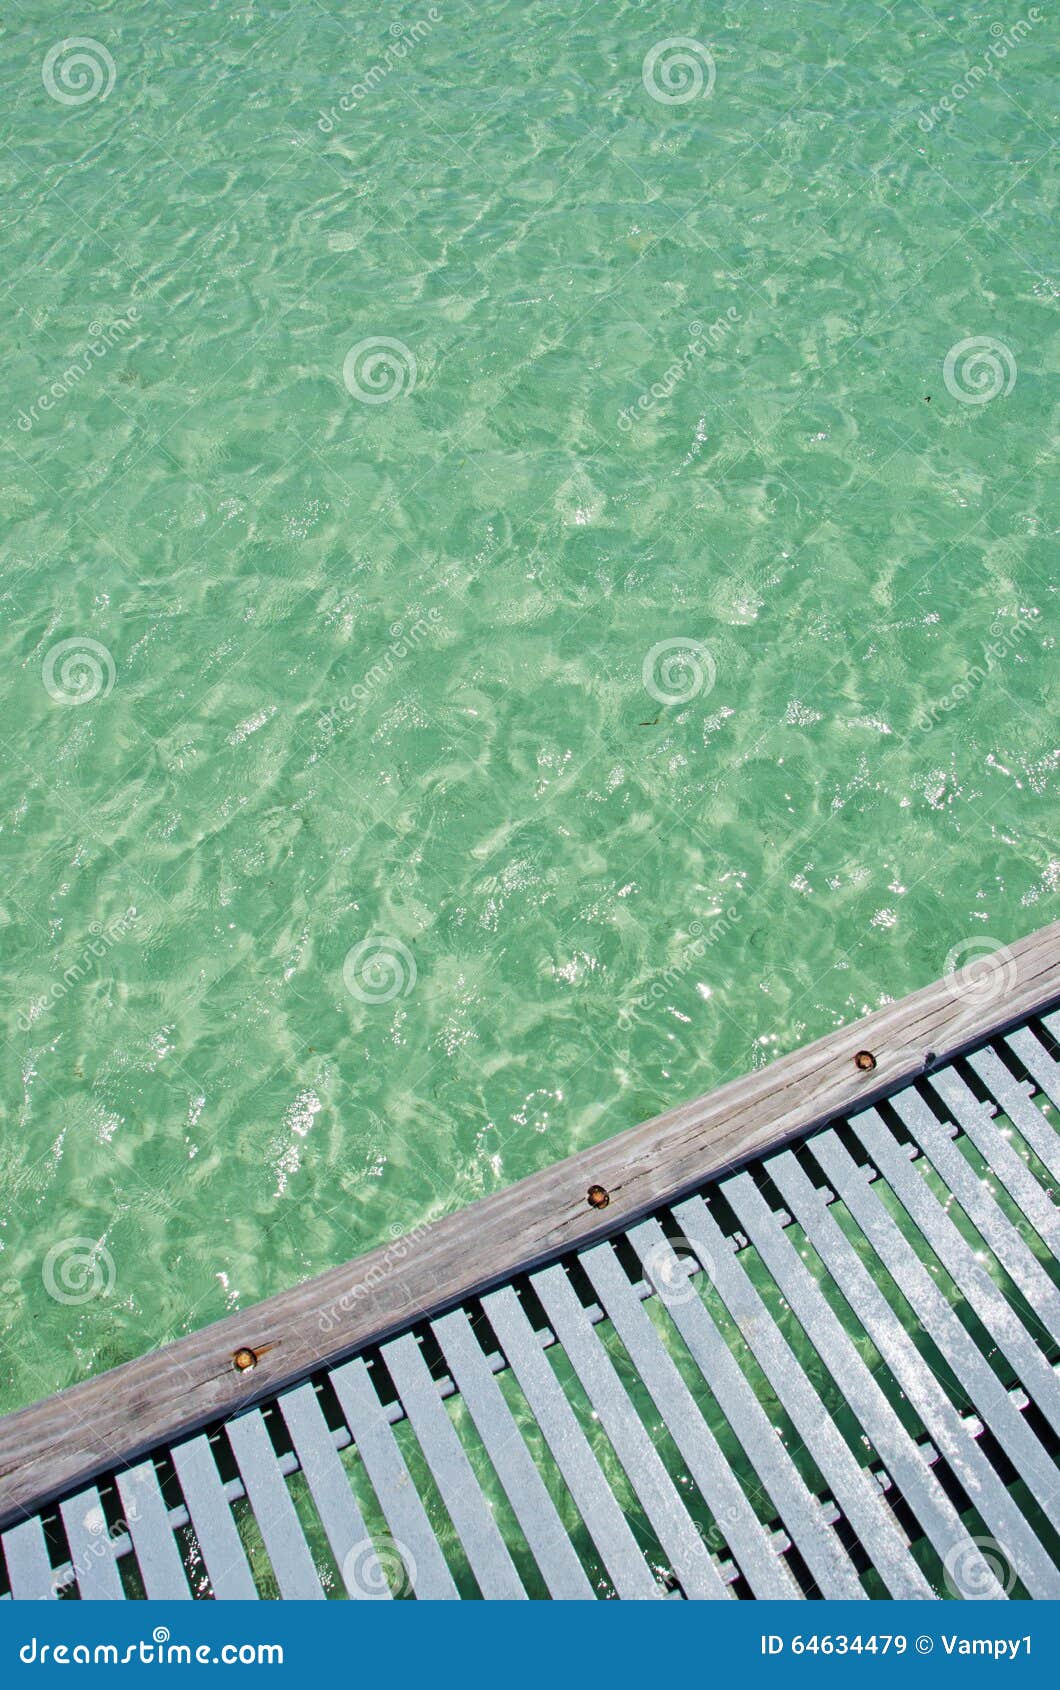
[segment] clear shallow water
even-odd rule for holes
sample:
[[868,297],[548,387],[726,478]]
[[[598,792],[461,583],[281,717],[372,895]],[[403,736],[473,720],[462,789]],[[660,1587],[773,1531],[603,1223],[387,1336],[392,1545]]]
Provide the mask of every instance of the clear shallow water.
[[[102,98],[41,68],[71,20],[32,0],[4,27],[2,184],[10,212],[4,273],[2,904],[6,995],[0,1188],[0,1407],[12,1407],[271,1292],[715,1084],[940,974],[949,954],[1003,942],[1055,916],[1054,565],[1048,377],[1055,365],[1049,24],[1032,21],[984,77],[995,14],[916,4],[887,16],[850,4],[723,8],[700,33],[699,95],[670,104],[645,87],[644,57],[676,27],[665,6],[492,8],[446,5],[389,19],[373,8],[96,6],[88,23]],[[347,355],[385,336],[387,365]]]

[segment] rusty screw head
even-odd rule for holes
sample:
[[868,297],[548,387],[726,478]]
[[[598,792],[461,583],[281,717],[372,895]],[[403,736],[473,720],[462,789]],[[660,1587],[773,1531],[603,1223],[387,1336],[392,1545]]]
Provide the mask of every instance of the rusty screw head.
[[860,1071],[869,1072],[874,1070],[877,1066],[877,1061],[874,1055],[868,1050],[862,1050],[856,1053],[854,1060],[856,1066]]
[[588,1189],[587,1200],[590,1206],[597,1209],[604,1209],[610,1203],[610,1194],[602,1185],[595,1184]]
[[244,1347],[239,1349],[233,1354],[232,1361],[233,1367],[238,1371],[242,1372],[249,1371],[257,1365],[257,1356],[252,1349]]

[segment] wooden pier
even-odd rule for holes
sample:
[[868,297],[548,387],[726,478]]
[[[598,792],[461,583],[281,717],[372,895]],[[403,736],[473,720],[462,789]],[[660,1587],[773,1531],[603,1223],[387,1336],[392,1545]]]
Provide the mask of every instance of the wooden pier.
[[0,1593],[14,1597],[405,1597],[1060,1597],[1060,922],[851,1026],[338,1269],[0,1420]]

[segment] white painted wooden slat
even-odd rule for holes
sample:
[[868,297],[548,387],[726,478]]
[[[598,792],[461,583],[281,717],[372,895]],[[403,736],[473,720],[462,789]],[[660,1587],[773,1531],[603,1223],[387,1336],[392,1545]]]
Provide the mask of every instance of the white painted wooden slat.
[[302,1470],[319,1513],[348,1595],[354,1600],[366,1597],[388,1599],[391,1594],[385,1574],[374,1554],[367,1529],[312,1384],[308,1384],[284,1395],[278,1400]]
[[43,1527],[39,1518],[32,1517],[9,1529],[2,1537],[2,1545],[7,1565],[12,1597],[17,1600],[58,1599],[55,1577],[49,1558]]
[[387,1560],[399,1555],[407,1578],[419,1599],[455,1599],[459,1593],[424,1507],[373,1386],[364,1360],[359,1358],[333,1371],[330,1377],[357,1448],[393,1536]]
[[83,1600],[123,1600],[125,1594],[114,1553],[114,1543],[109,1531],[98,1488],[90,1487],[60,1504],[60,1513],[66,1534],[78,1589]]
[[132,1541],[147,1597],[151,1599],[191,1599],[191,1594],[178,1543],[170,1524],[169,1515],[152,1461],[146,1461],[132,1469],[119,1472],[116,1477],[123,1518]]
[[324,1599],[324,1592],[297,1514],[261,1414],[256,1410],[228,1424],[227,1432],[245,1487],[283,1596],[300,1600]]
[[171,1454],[214,1596],[218,1599],[257,1600],[258,1592],[207,1437],[201,1435],[173,1447]]
[[461,1396],[470,1413],[553,1598],[558,1599],[587,1599],[594,1593],[548,1491],[479,1346],[466,1313],[460,1309],[432,1323],[432,1330],[441,1346]]

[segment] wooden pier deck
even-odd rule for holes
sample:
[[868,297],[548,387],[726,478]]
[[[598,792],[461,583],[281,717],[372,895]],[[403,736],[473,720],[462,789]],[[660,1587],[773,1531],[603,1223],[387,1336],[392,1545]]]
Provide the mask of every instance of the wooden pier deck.
[[1060,922],[977,964],[974,978],[949,977],[777,1061],[425,1228],[170,1345],[0,1420],[0,1593],[15,1597],[658,1597],[1060,1596]]

